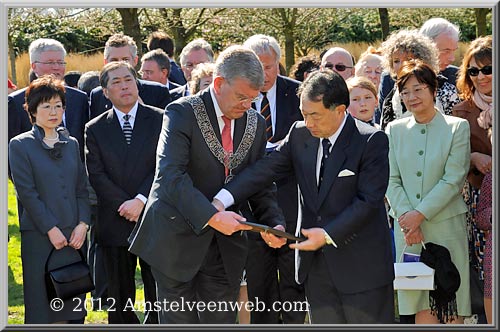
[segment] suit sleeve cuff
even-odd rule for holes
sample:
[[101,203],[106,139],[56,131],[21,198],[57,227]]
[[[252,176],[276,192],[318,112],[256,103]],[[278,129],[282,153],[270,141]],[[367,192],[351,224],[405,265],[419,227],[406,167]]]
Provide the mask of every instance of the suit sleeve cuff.
[[223,204],[225,209],[226,209],[234,204],[234,198],[232,194],[227,190],[223,188],[213,197],[218,200]]
[[140,194],[137,194],[135,198],[136,198],[142,201],[144,205],[146,205],[147,199],[144,195]]
[[333,245],[336,249],[337,247],[337,245],[326,231],[325,229],[324,232],[326,243],[328,245]]

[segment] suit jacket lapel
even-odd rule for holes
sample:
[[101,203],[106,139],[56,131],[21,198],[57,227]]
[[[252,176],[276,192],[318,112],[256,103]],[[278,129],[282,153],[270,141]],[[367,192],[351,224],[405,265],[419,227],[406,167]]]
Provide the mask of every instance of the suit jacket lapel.
[[246,112],[241,118],[235,120],[234,123],[235,129],[234,127],[233,138],[233,152],[237,152],[236,151],[241,142],[244,133],[246,128],[247,118],[248,116]]
[[134,124],[131,142],[127,150],[125,163],[127,171],[125,175],[128,177],[133,173],[136,165],[139,165],[140,155],[143,149],[142,148],[144,144],[147,140],[149,132],[151,117],[144,108],[144,106],[139,103]]
[[109,109],[107,115],[106,122],[108,127],[107,130],[109,139],[109,143],[113,150],[117,151],[119,155],[124,156],[126,155],[127,145],[124,134],[118,119],[113,109]]
[[[276,85],[277,83],[276,92],[276,104],[275,111],[276,109],[275,115],[276,115],[274,137],[280,137],[285,136],[281,134],[282,130],[288,131],[289,128],[282,129],[286,121],[286,117],[288,117],[288,100],[287,85],[286,80],[281,79],[278,75]],[[273,138],[273,143],[278,140]],[[284,119],[285,121],[281,121]]]
[[346,121],[346,123],[332,149],[330,157],[326,160],[323,179],[318,198],[318,210],[330,190],[336,179],[346,159],[346,155],[345,150],[349,144],[351,135],[353,131],[354,121],[349,115]]
[[[210,91],[211,90],[207,89],[202,92],[200,96],[204,103],[206,111],[217,138],[222,146],[222,140],[221,133],[215,111],[214,102],[211,97]],[[219,162],[211,151],[210,154],[217,162],[220,166],[222,176],[224,176],[224,165]],[[233,148],[235,146],[233,142]]]
[[312,202],[316,202],[317,200],[318,193],[316,177],[316,163],[319,143],[319,139],[311,136],[304,143],[304,150],[302,154],[304,157],[305,162],[303,178],[305,179],[306,186],[303,190],[301,187],[303,197],[310,197]]

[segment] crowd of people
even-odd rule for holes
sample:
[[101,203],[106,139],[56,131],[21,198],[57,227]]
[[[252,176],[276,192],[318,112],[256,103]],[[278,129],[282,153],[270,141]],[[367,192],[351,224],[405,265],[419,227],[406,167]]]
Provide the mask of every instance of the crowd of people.
[[[136,268],[139,263],[146,303],[243,303],[262,303],[267,310],[230,306],[224,310],[202,310],[198,304],[174,310],[154,305],[146,306],[143,324],[392,324],[397,322],[407,324],[462,324],[475,318],[481,323],[492,323],[492,93],[492,36],[482,36],[471,42],[459,66],[453,65],[460,35],[459,27],[442,18],[432,18],[419,29],[394,31],[378,48],[371,46],[357,59],[344,48],[333,46],[318,56],[300,57],[289,76],[280,74],[281,49],[275,37],[258,34],[215,55],[208,41],[196,38],[181,49],[179,66],[175,61],[174,40],[160,30],[149,35],[146,52],[139,61],[135,40],[124,34],[113,34],[105,44],[102,70],[83,73],[65,71],[66,48],[57,40],[41,38],[30,44],[31,83],[21,90],[9,81],[8,111],[9,175],[17,192],[21,239],[25,316],[25,324],[84,323],[87,306],[76,311],[69,298],[61,312],[50,307],[45,280],[46,263],[52,248],[50,266],[62,266],[80,259],[79,251],[85,251],[95,286],[90,296],[95,309],[108,309],[108,324],[138,324],[142,322],[130,304],[136,301]],[[397,306],[394,300],[394,262],[405,253],[420,254],[426,242],[445,247],[459,275],[459,288],[441,308],[429,290],[397,290]],[[306,309],[276,308],[276,303],[307,303]],[[279,231],[302,239],[288,242]],[[272,230],[265,231],[247,222],[260,224]]]

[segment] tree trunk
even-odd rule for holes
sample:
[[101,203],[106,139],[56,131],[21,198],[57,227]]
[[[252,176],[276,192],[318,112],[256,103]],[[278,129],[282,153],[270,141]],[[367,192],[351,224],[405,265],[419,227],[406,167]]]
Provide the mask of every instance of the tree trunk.
[[[119,12],[122,19],[122,23],[124,34],[132,37],[137,45],[137,49],[139,60],[142,56],[142,39],[140,25],[138,15],[138,8],[117,8],[118,13]],[[137,71],[140,67],[139,61],[136,67]]]
[[283,8],[278,9],[280,14],[283,28],[283,34],[285,38],[285,67],[288,74],[290,68],[294,65],[295,61],[295,35],[297,12],[297,8],[287,9]]
[[16,64],[16,56],[13,43],[12,42],[10,34],[8,37],[8,50],[10,62],[11,74],[11,79],[13,83],[17,85],[17,81]]
[[389,34],[390,25],[389,20],[389,16],[388,9],[386,8],[378,8],[379,15],[380,19],[382,34],[382,40],[385,40]]
[[476,38],[481,36],[485,36],[487,30],[486,17],[489,11],[489,8],[475,8],[476,30]]

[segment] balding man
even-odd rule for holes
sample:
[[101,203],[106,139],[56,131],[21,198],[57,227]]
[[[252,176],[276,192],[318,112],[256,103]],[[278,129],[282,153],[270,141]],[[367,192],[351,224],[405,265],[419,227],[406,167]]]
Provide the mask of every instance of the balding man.
[[333,47],[328,50],[322,57],[320,69],[324,69],[326,68],[337,72],[340,76],[346,80],[354,75],[354,63],[352,55],[345,49],[340,47]]
[[460,31],[458,26],[453,24],[444,18],[431,18],[425,22],[420,29],[419,32],[431,38],[435,43],[439,51],[439,73],[447,78],[449,83],[456,86],[456,76],[458,71],[458,67],[451,64],[455,61],[455,53],[458,48],[458,44]]

